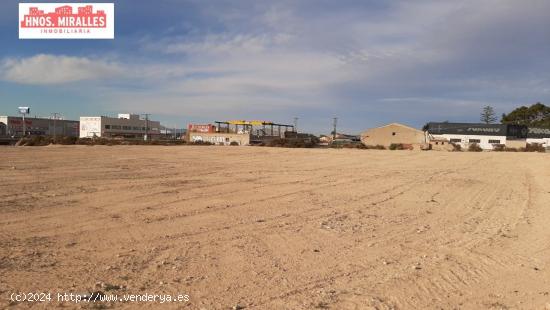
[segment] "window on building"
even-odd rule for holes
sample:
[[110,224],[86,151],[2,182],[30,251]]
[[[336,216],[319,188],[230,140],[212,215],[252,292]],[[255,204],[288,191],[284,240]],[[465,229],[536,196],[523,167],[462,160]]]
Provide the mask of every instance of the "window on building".
[[120,130],[121,128],[121,126],[117,125],[112,125],[111,128],[116,130]]
[[392,132],[392,136],[395,136],[396,134],[396,132]]
[[123,126],[123,130],[130,130],[133,128],[130,126]]
[[455,139],[450,139],[450,142],[453,143],[460,143],[463,141],[461,139],[453,138]]
[[500,140],[491,140],[490,138],[489,143],[490,144],[500,144]]
[[469,139],[469,143],[480,143],[481,142],[480,139]]
[[109,129],[112,127],[109,125],[105,125],[105,127],[104,125],[105,129]]

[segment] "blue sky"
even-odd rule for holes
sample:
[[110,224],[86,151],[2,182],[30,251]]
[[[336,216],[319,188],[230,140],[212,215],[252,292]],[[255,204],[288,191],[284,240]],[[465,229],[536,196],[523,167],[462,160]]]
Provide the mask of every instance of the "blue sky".
[[389,122],[400,122],[418,127],[429,121],[478,121],[481,108],[486,105],[493,105],[498,113],[507,112],[519,105],[550,101],[550,0],[466,0],[462,1],[422,0],[414,1],[322,0],[242,1],[202,0],[115,1],[115,40],[19,40],[17,27],[18,1],[4,0],[0,2],[0,114],[15,114],[17,106],[28,105],[36,115],[46,116],[58,111],[68,118],[77,118],[82,115],[113,115],[120,112],[149,113],[167,125],[184,127],[189,122],[201,123],[233,119],[258,119],[292,123],[293,117],[298,117],[300,129],[317,133],[330,132],[332,117],[337,116],[342,131],[354,133]]

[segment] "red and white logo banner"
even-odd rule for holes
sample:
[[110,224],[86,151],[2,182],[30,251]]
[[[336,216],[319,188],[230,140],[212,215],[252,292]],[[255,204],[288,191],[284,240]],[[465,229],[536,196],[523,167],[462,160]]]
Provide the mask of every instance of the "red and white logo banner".
[[19,3],[19,39],[114,39],[114,3]]

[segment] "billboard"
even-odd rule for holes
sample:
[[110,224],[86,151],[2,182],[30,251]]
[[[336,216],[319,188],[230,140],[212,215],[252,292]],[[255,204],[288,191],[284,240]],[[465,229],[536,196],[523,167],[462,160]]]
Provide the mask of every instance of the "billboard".
[[30,108],[28,107],[18,107],[20,115],[21,114],[30,114]]
[[543,128],[529,127],[527,137],[530,138],[550,138],[550,128]]
[[216,131],[216,127],[214,125],[206,124],[189,124],[188,127],[188,132],[208,133],[213,133]]
[[518,138],[526,138],[528,133],[528,129],[526,126],[518,125],[496,124],[461,123],[452,123],[444,122],[438,123],[432,122],[428,124],[428,132],[432,134],[444,134],[467,135],[496,136],[504,136]]

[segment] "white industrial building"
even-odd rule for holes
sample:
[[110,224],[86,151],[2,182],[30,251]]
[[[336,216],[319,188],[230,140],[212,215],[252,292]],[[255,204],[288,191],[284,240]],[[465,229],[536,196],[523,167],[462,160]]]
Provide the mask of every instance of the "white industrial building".
[[159,136],[161,133],[160,128],[161,130],[160,122],[145,119],[141,119],[139,115],[129,114],[118,114],[117,118],[105,116],[84,116],[80,117],[80,138],[103,137],[113,138],[117,137],[132,138],[143,138],[144,136],[151,137]]
[[497,145],[505,145],[509,147],[514,147],[525,146],[528,142],[528,126],[503,124],[486,124],[464,123],[450,123],[446,122],[440,123],[436,123],[432,122],[427,124],[427,133],[430,138],[439,139],[445,139],[451,143],[460,145],[463,148],[467,148],[473,144],[479,145],[482,149],[491,150]]
[[23,126],[23,118],[20,116],[0,116],[0,136],[21,137],[24,130],[26,135],[43,136],[69,136],[74,137],[78,136],[79,122],[72,120],[66,120],[59,118],[49,118],[25,117]]

